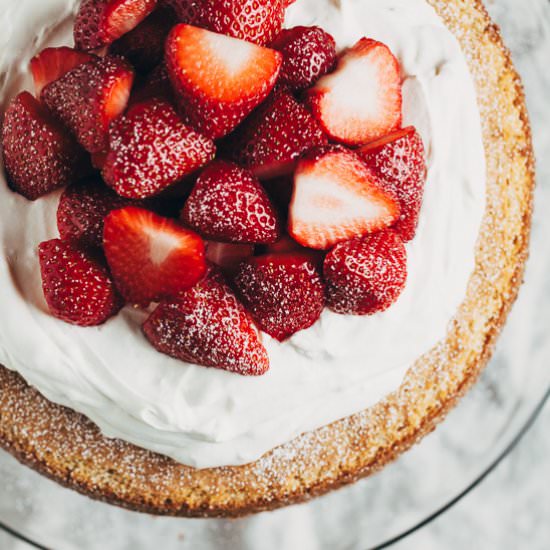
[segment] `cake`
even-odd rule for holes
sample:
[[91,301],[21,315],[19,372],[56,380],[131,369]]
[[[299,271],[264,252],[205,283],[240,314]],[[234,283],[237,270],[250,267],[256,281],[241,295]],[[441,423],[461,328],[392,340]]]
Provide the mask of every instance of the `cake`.
[[[357,321],[358,333],[344,320],[353,342],[370,333],[369,350],[376,358],[366,379],[352,377],[364,366],[358,359],[354,369],[330,375],[343,359],[331,364],[318,349],[327,335],[319,326],[297,334],[297,345],[270,348],[271,369],[264,382],[199,367],[182,368],[193,394],[187,397],[187,415],[200,414],[200,402],[215,408],[207,389],[217,388],[224,408],[216,411],[209,426],[202,417],[187,427],[185,445],[172,443],[166,432],[183,410],[172,409],[173,418],[162,418],[163,402],[171,402],[174,378],[166,375],[174,367],[154,359],[151,373],[132,363],[138,357],[129,352],[135,334],[114,329],[111,321],[102,329],[67,339],[69,327],[48,316],[36,277],[24,277],[37,269],[36,244],[54,236],[55,221],[46,203],[57,206],[58,195],[30,204],[3,188],[3,302],[9,312],[0,325],[0,359],[7,367],[0,370],[0,443],[18,459],[55,480],[95,498],[140,511],[194,517],[234,517],[302,501],[374,473],[430,432],[475,380],[490,357],[496,339],[520,287],[528,247],[533,181],[533,162],[529,128],[521,85],[498,33],[480,2],[452,0],[362,2],[351,0],[338,3],[300,0],[287,11],[288,26],[317,23],[333,32],[341,49],[366,34],[389,44],[407,72],[410,89],[405,94],[404,117],[412,117],[423,134],[429,156],[438,154],[444,135],[429,136],[430,130],[438,131],[449,119],[431,118],[420,107],[448,106],[451,96],[461,117],[452,144],[460,146],[455,158],[475,160],[463,170],[475,176],[484,166],[480,146],[483,137],[487,179],[470,188],[467,181],[458,196],[431,193],[436,164],[429,161],[424,211],[428,212],[417,236],[419,258],[438,269],[444,250],[451,250],[450,264],[435,279],[420,269],[415,280],[415,260],[411,260],[406,290],[411,296],[408,316],[403,295],[388,312],[398,320],[385,323],[386,316]],[[443,51],[459,65],[464,61],[448,30],[458,39],[473,79],[481,117],[476,116],[474,89],[463,71],[450,89],[443,86],[423,104],[413,80],[426,73],[437,77],[447,69],[446,60],[421,54]],[[113,343],[114,367],[134,367],[137,389],[151,388],[153,397],[121,392],[112,369],[102,369],[102,345]],[[294,387],[307,404],[302,410],[290,401],[279,403],[271,419],[246,406],[271,405],[259,387],[275,388],[279,381],[284,389]],[[423,239],[422,226],[439,213],[451,221],[442,243]],[[410,28],[416,23],[426,23],[418,40],[403,44],[391,34],[396,26],[410,39]],[[283,365],[290,358],[295,371],[318,369],[300,386]],[[140,321],[143,313],[129,309],[124,312],[124,328]],[[6,80],[15,93],[23,89],[14,68]],[[72,364],[56,349],[58,342],[80,361]],[[78,376],[88,375],[81,386],[65,376],[74,367]],[[387,360],[390,346],[411,358]],[[235,418],[249,427],[241,443]],[[272,429],[253,430],[256,416]],[[309,391],[309,382],[319,379],[327,386]],[[140,346],[136,353],[149,357],[156,351]],[[414,280],[432,283],[424,294]],[[419,315],[424,304],[429,318],[411,317],[411,311]],[[235,396],[249,387],[244,405]],[[58,19],[67,13],[65,3],[59,2]],[[21,225],[32,218],[31,230],[24,234]],[[381,29],[367,26],[365,12]],[[97,407],[93,390],[105,395]],[[357,385],[357,396],[341,388]],[[378,356],[372,351],[378,340],[382,349]],[[93,369],[80,371],[80,365],[92,364]],[[131,424],[123,414],[138,418]],[[431,296],[434,303],[417,301]],[[14,218],[24,222],[10,225]]]

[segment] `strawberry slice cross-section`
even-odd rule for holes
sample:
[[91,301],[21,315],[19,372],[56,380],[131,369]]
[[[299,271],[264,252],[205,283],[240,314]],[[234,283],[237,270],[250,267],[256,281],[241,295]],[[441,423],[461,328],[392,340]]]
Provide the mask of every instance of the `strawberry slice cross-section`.
[[110,268],[116,283],[122,294],[128,302],[145,306],[154,301],[175,298],[198,282],[206,274],[205,245],[199,236],[170,219],[162,217],[141,208],[131,206],[111,212],[104,220],[104,250]]
[[289,233],[297,242],[306,247],[323,250],[328,249],[339,242],[389,227],[397,220],[400,210],[396,197],[386,190],[380,180],[372,173],[355,153],[340,146],[331,145],[313,149],[299,162],[295,175],[294,191],[289,214]]
[[200,132],[213,139],[221,138],[230,132],[258,105],[268,96],[276,82],[282,62],[282,54],[271,49],[258,46],[242,40],[230,37],[185,24],[176,26],[171,32],[166,43],[166,62],[170,78],[180,99],[181,106],[192,125]]

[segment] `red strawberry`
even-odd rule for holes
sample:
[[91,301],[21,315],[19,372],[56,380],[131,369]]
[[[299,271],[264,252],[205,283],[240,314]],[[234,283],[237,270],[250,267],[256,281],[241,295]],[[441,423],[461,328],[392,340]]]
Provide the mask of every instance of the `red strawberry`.
[[215,156],[215,146],[211,141],[197,133],[184,124],[172,107],[163,100],[152,99],[132,106],[126,113],[112,124],[109,131],[109,141],[110,149],[102,172],[105,180],[119,195],[130,198],[143,198],[155,195],[205,164]]
[[337,58],[335,41],[333,37],[319,27],[309,27],[299,26],[289,29],[282,30],[270,47],[282,52],[284,56],[279,82],[294,90],[301,90],[309,87],[334,67]]
[[58,79],[72,69],[81,64],[85,63],[94,59],[93,55],[66,47],[59,47],[55,48],[46,48],[30,60],[30,70],[33,77],[35,89],[35,95],[38,99],[43,88],[50,83]]
[[285,234],[280,240],[275,243],[266,246],[258,247],[259,255],[285,255],[285,254],[307,258],[310,263],[321,270],[325,256],[324,251],[315,250],[303,247],[293,240],[290,236]]
[[171,31],[166,44],[166,61],[169,75],[191,124],[200,132],[214,139],[222,137],[231,131],[259,104],[266,98],[274,86],[282,63],[282,55],[278,52],[240,40],[188,25],[178,25]]
[[109,44],[134,28],[153,11],[158,0],[82,0],[74,25],[74,39],[76,47],[83,50],[93,50]]
[[22,92],[10,104],[6,111],[2,129],[2,140],[3,156],[10,186],[16,191],[30,200],[34,200],[87,174],[90,170],[89,161],[84,152],[65,128],[28,92]]
[[320,79],[308,93],[308,99],[313,113],[327,133],[335,140],[346,144],[361,145],[385,135],[400,127],[402,118],[402,98],[400,68],[399,63],[387,46],[374,40],[363,38],[340,58],[336,71]]
[[131,67],[121,58],[113,56],[102,58],[95,58],[74,68],[59,79],[46,86],[42,91],[41,97],[45,104],[71,129],[85,149],[92,153],[98,153],[107,147],[107,132],[110,122],[120,115],[126,107],[134,77]]
[[412,240],[416,232],[422,203],[427,172],[424,147],[422,139],[415,128],[411,126],[366,145],[357,151],[369,167],[384,183],[387,188],[394,193],[399,201],[401,209],[401,214],[393,229],[399,233],[405,242]]
[[101,180],[94,178],[69,186],[64,192],[60,200],[57,212],[57,226],[62,239],[91,247],[101,247],[103,243],[103,229],[105,216],[112,211],[131,205],[132,201],[119,196],[106,186]]
[[110,53],[122,55],[139,71],[146,72],[152,69],[162,61],[164,53],[164,44],[167,36],[174,24],[174,15],[172,10],[164,9],[160,9],[155,11],[145,19],[136,27],[113,43],[109,48]]
[[242,264],[235,278],[235,284],[243,302],[262,330],[279,341],[283,341],[297,332],[310,327],[319,319],[325,303],[324,286],[318,273],[307,257],[299,255],[284,254],[255,257]]
[[386,310],[395,302],[405,287],[407,276],[407,267],[406,250],[400,236],[391,229],[340,243],[327,255],[324,265],[324,274],[327,287],[327,298],[328,306],[337,313],[357,315],[368,315]]
[[202,7],[204,3],[204,0],[159,0],[159,5],[161,8],[166,7],[171,9],[176,13],[177,22],[199,26],[202,26]]
[[243,375],[263,375],[269,368],[269,359],[249,316],[219,273],[214,271],[208,277],[186,292],[176,301],[161,303],[143,325],[143,332],[155,349],[180,360],[217,368]]
[[254,246],[245,244],[234,244],[215,242],[211,241],[206,243],[206,256],[209,261],[218,266],[226,273],[233,275],[241,262],[254,255]]
[[39,253],[42,282],[45,299],[52,314],[56,317],[69,323],[84,326],[94,326],[102,324],[119,311],[123,303],[115,288],[103,260],[97,258],[85,250],[58,239],[40,243]]
[[236,162],[246,167],[255,173],[259,178],[266,179],[291,174],[295,168],[297,159],[306,151],[313,147],[327,143],[327,139],[320,127],[310,113],[289,94],[285,92],[277,92],[264,104],[257,109],[247,121],[229,138],[226,146],[229,156]]
[[296,171],[294,192],[290,208],[289,221],[289,233],[296,241],[304,246],[317,249],[327,249],[339,242],[383,229],[393,224],[400,214],[399,205],[394,196],[384,190],[382,182],[369,171],[358,155],[340,146],[325,146],[311,151],[300,162]]
[[208,239],[227,242],[250,244],[275,243],[280,236],[280,228],[276,213],[266,193],[256,178],[249,172],[232,163],[221,161],[214,161],[200,176],[182,212],[183,221]]
[[116,283],[122,294],[129,302],[145,306],[152,301],[174,298],[198,282],[206,274],[205,249],[203,240],[193,232],[184,228],[174,221],[157,215],[147,210],[131,206],[110,213],[104,220],[104,246],[106,257]]

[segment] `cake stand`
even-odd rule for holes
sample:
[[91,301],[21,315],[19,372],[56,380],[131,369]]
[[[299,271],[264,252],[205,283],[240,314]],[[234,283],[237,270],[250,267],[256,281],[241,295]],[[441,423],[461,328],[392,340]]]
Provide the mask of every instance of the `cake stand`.
[[211,550],[222,548],[237,550],[291,550],[297,548],[304,550],[383,548],[417,530],[445,511],[476,486],[519,442],[542,408],[550,392],[550,340],[546,337],[550,323],[550,249],[548,239],[550,231],[550,138],[550,106],[546,103],[550,92],[550,78],[545,68],[550,50],[550,4],[545,0],[495,0],[488,7],[501,27],[525,83],[539,163],[532,250],[524,286],[500,340],[495,356],[478,383],[440,427],[420,444],[375,476],[305,504],[237,520],[194,520],[154,517],[127,511],[94,501],[57,485],[16,462],[10,455],[0,451],[0,528],[37,547],[61,550],[138,550],[158,547],[164,550]]

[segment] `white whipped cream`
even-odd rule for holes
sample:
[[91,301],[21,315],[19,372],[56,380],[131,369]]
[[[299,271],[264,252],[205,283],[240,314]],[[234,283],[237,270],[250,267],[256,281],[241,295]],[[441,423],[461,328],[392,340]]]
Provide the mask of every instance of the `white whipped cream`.
[[[299,0],[288,9],[286,25],[319,25],[333,34],[340,49],[352,45],[364,35],[387,43],[402,63],[404,82],[404,124],[415,124],[425,140],[429,169],[424,203],[417,238],[407,246],[409,275],[406,290],[389,311],[370,317],[339,316],[326,310],[317,324],[282,345],[263,334],[272,369],[263,377],[249,378],[176,361],[155,351],[139,331],[146,314],[129,308],[100,328],[81,328],[58,321],[49,314],[42,294],[36,247],[41,241],[57,237],[55,216],[59,192],[32,203],[9,190],[3,180],[0,186],[0,305],[0,363],[14,369],[52,401],[79,410],[99,425],[103,433],[170,456],[182,463],[200,468],[247,463],[294,437],[372,405],[400,385],[407,367],[444,337],[449,322],[463,298],[474,263],[474,249],[485,205],[485,167],[479,115],[473,83],[458,43],[424,0]],[[7,78],[1,90],[5,108],[9,96],[30,85],[26,71],[28,58],[44,45],[42,38],[55,23],[68,19],[47,44],[70,44],[70,19],[76,0],[21,0],[4,3],[0,42],[0,70]]]

